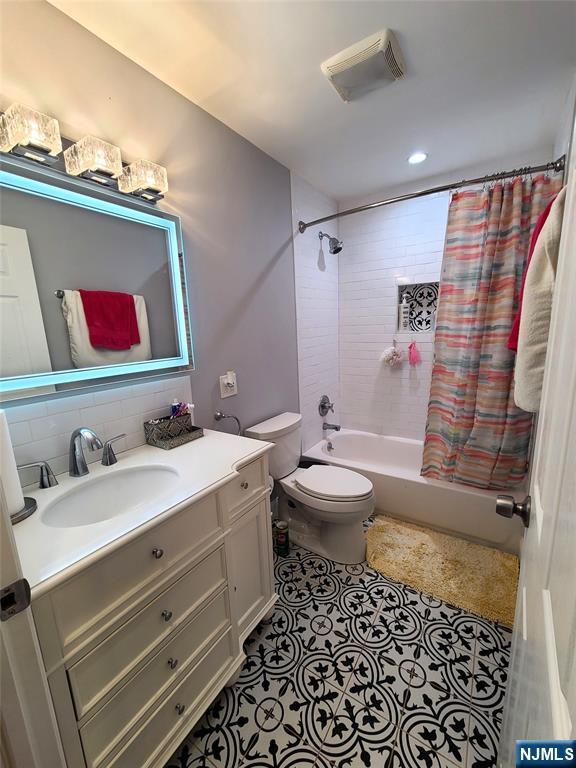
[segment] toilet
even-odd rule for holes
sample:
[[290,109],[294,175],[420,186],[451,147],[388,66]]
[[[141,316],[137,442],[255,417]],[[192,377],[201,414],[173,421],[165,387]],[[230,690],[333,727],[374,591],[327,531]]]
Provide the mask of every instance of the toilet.
[[356,564],[365,561],[366,545],[363,530],[363,521],[372,514],[374,507],[374,494],[371,481],[357,472],[330,465],[317,464],[307,468],[300,468],[301,448],[301,414],[283,413],[244,430],[245,436],[274,443],[274,447],[270,454],[270,472],[273,478],[279,482],[281,488],[280,505],[280,518],[289,521],[289,534],[292,542],[337,562],[345,564]]

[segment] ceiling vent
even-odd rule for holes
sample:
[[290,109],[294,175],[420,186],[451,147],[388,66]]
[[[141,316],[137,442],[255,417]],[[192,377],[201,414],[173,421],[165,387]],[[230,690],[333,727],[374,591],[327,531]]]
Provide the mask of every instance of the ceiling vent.
[[349,47],[320,64],[322,71],[345,102],[353,100],[379,87],[385,83],[394,81],[403,77],[405,73],[405,65],[399,45],[392,31],[385,29]]

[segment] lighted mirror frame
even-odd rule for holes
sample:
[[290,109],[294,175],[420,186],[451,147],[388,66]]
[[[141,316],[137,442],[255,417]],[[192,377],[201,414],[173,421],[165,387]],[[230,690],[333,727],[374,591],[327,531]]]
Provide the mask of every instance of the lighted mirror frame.
[[[168,369],[191,367],[192,341],[190,333],[190,346],[188,340],[185,303],[186,281],[184,259],[179,247],[177,217],[167,218],[136,207],[120,204],[94,196],[0,169],[0,189],[7,188],[46,198],[163,230],[166,236],[177,341],[180,352],[179,356],[139,362],[66,370],[57,372],[30,374],[19,377],[6,377],[0,380],[0,394],[15,392],[22,398],[22,391],[27,390],[25,397],[34,397],[36,388],[79,382],[93,382],[97,384],[99,379],[145,373],[152,375],[156,372],[164,372]],[[58,390],[53,394],[61,394],[67,390]]]

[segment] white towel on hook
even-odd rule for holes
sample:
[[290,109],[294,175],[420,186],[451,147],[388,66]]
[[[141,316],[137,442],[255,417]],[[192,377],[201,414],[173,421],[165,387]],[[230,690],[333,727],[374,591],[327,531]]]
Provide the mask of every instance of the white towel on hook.
[[62,311],[67,323],[72,361],[76,368],[92,367],[115,364],[138,362],[151,359],[151,348],[146,306],[144,297],[137,295],[133,295],[140,339],[140,343],[126,350],[111,350],[93,347],[90,342],[89,333],[80,292],[75,290],[64,290],[64,296],[62,300]]
[[519,332],[515,369],[514,398],[516,405],[527,412],[538,412],[540,404],[551,316],[552,303],[556,273],[566,190],[565,186],[560,192],[552,205],[547,219],[538,237],[526,276]]

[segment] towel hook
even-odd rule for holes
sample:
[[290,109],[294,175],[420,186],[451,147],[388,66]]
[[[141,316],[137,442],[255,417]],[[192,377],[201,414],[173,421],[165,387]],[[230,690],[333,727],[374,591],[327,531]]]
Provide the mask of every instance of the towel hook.
[[59,289],[58,289],[54,291],[54,294],[57,298],[62,299],[63,299],[65,295],[63,290]]

